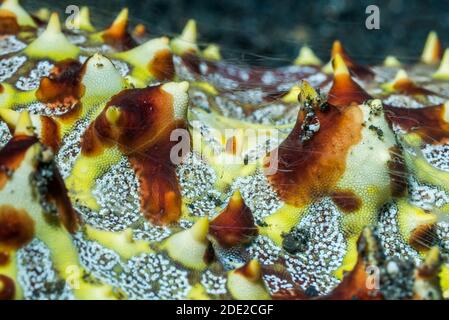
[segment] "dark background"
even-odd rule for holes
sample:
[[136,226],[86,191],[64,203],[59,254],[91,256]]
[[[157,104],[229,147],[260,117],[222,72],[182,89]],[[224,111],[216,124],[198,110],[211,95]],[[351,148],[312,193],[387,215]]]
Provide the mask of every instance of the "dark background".
[[[109,24],[122,7],[129,7],[132,25],[140,22],[145,24],[152,35],[173,35],[180,32],[188,18],[197,19],[200,35],[200,42],[205,44],[213,42],[220,44],[224,57],[237,63],[245,63],[274,66],[287,64],[294,59],[300,46],[305,43],[309,44],[324,61],[329,58],[329,50],[334,39],[340,39],[351,55],[361,62],[374,63],[382,61],[387,54],[396,54],[403,62],[413,62],[420,55],[427,33],[431,30],[436,30],[443,42],[444,47],[449,46],[449,0],[394,0],[388,1],[312,0],[306,1],[284,0],[148,0],[144,1],[120,0],[61,0],[57,1],[41,0],[21,0],[27,9],[35,9],[43,6],[62,12],[67,5],[88,5],[91,9],[93,25],[103,27]],[[365,25],[365,8],[372,3],[380,7],[380,30],[366,30]]]

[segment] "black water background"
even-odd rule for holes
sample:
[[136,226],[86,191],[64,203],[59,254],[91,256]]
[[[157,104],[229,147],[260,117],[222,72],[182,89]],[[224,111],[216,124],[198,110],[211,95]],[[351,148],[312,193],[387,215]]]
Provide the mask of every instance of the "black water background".
[[[328,60],[330,46],[334,39],[340,39],[352,56],[365,63],[378,63],[388,54],[394,54],[403,61],[411,63],[417,59],[429,30],[436,30],[442,39],[445,47],[449,47],[449,0],[411,1],[402,0],[380,1],[318,0],[314,1],[270,0],[153,0],[142,1],[122,0],[61,0],[57,1],[41,0],[21,0],[28,9],[47,7],[63,13],[67,5],[87,5],[91,8],[94,24],[100,28],[109,24],[122,7],[129,7],[132,24],[142,22],[149,28],[151,35],[173,35],[180,32],[186,21],[191,17],[197,20],[201,36],[200,41],[204,45],[211,42],[220,44],[224,57],[235,62],[271,66],[288,64],[295,57],[300,45],[308,43],[323,60]],[[377,5],[380,10],[380,30],[367,30],[365,26],[366,7],[371,4]]]

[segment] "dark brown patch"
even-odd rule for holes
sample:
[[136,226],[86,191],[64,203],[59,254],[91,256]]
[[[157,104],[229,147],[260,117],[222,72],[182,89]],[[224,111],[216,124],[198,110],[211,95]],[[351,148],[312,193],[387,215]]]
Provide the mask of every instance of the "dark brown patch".
[[175,73],[172,54],[170,50],[169,49],[158,51],[148,65],[148,68],[151,74],[157,79],[161,81],[168,80],[173,80]]
[[58,125],[52,118],[46,116],[42,116],[40,117],[42,126],[41,132],[41,140],[43,144],[49,147],[55,152],[59,149],[60,144],[61,140],[60,131]]
[[[65,184],[54,162],[53,161],[47,162],[40,161],[36,170],[35,178],[38,182],[36,185],[39,192],[41,204],[43,202],[43,209],[47,208],[47,204],[52,204],[51,208],[55,208],[57,212],[45,212],[50,215],[54,213],[59,220],[70,233],[74,233],[77,229],[79,222],[79,217],[71,204]],[[41,175],[41,172],[45,172],[45,175]],[[51,174],[47,173],[51,172]]]
[[4,86],[0,84],[0,93],[1,95],[4,91]]
[[320,129],[308,141],[302,142],[300,138],[303,130],[302,125],[305,117],[304,112],[300,112],[296,125],[290,134],[280,145],[277,150],[278,167],[276,173],[266,176],[282,200],[291,205],[302,206],[315,199],[333,192],[334,187],[346,170],[346,162],[348,153],[351,147],[359,143],[362,137],[363,113],[356,105],[340,109],[333,107],[324,112],[316,109],[316,116],[320,123]]
[[255,225],[253,216],[250,209],[246,205],[240,195],[234,195],[231,199],[226,208],[216,217],[210,222],[209,232],[218,242],[222,247],[230,247],[250,243],[258,233],[258,229]]
[[437,239],[438,241],[436,232],[435,225],[431,224],[425,224],[427,225],[422,225],[413,230],[410,236],[409,241],[410,246],[419,251],[428,251],[436,243]]
[[17,21],[16,15],[8,10],[0,9],[0,35],[11,35],[18,34],[20,30],[20,27]]
[[10,300],[14,299],[15,293],[15,284],[13,280],[9,277],[5,275],[0,274],[0,300]]
[[128,31],[128,21],[111,25],[102,35],[102,38],[105,43],[111,46],[120,51],[125,51],[133,48],[138,44],[133,38]]
[[[170,158],[170,152],[177,143],[176,141],[170,141],[170,133],[177,128],[187,129],[184,121],[178,121],[173,118],[173,108],[171,95],[163,91],[159,86],[142,89],[135,89],[125,90],[113,97],[107,106],[97,118],[88,128],[82,138],[81,145],[83,156],[94,156],[102,152],[106,148],[115,145],[127,156],[140,182],[141,207],[144,214],[149,220],[158,225],[165,225],[177,221],[181,214],[181,195],[174,165]],[[109,123],[106,117],[106,111],[111,105],[120,109],[121,115],[115,124]]]
[[385,105],[384,108],[387,118],[391,122],[395,124],[407,132],[413,132],[418,134],[426,143],[433,144],[443,144],[449,141],[449,124],[444,119],[444,105],[431,106],[423,108],[414,109],[393,107]]
[[20,136],[15,136],[1,149],[0,154],[0,190],[3,188],[11,175],[20,165],[25,156],[28,149],[39,141],[35,136],[30,136],[18,135]]
[[391,158],[388,162],[388,166],[390,178],[390,183],[391,193],[393,197],[401,197],[406,195],[408,190],[407,173],[407,168],[403,156],[402,151],[399,147],[395,146],[390,148],[390,156]]
[[63,109],[68,111],[76,106],[79,102],[84,93],[85,89],[81,82],[83,73],[83,67],[79,61],[72,59],[68,59],[57,63],[51,71],[49,76],[41,79],[39,88],[36,92],[36,98],[50,108],[54,108]]
[[348,213],[356,211],[360,209],[362,205],[362,201],[360,197],[352,191],[350,190],[339,190],[331,193],[331,197],[334,202],[337,206],[340,209],[344,212]]
[[203,261],[208,265],[215,261],[215,252],[213,246],[211,242],[209,242],[206,250],[203,257]]
[[9,263],[10,259],[9,254],[6,252],[4,252],[0,251],[0,266],[5,265],[7,265]]
[[159,225],[167,225],[177,221],[181,215],[181,196],[178,182],[174,166],[169,162],[162,162],[171,160],[165,159],[154,156],[156,152],[164,153],[168,150],[162,145],[152,147],[153,155],[133,156],[129,157],[131,164],[139,179],[140,184],[141,206],[144,215],[153,223]]
[[14,249],[18,249],[25,245],[33,239],[35,230],[35,225],[34,221],[28,214],[25,210],[21,209],[17,209],[11,206],[7,205],[2,205],[0,208],[0,244]]

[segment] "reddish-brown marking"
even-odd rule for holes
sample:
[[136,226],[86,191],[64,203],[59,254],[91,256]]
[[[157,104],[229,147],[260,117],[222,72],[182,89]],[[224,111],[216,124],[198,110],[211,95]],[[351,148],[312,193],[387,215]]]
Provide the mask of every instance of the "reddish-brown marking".
[[38,166],[37,171],[45,170],[52,171],[52,174],[47,178],[46,183],[47,183],[46,188],[47,192],[45,194],[41,194],[45,201],[49,202],[54,204],[57,209],[59,218],[64,226],[70,233],[74,233],[77,229],[79,222],[79,216],[73,208],[69,198],[67,190],[64,182],[54,162],[46,163],[48,162],[41,162]]
[[266,176],[282,200],[291,205],[302,206],[315,199],[333,192],[336,184],[346,169],[346,160],[350,148],[360,142],[363,119],[363,114],[359,107],[353,105],[348,107],[340,109],[331,106],[328,111],[316,111],[316,115],[320,123],[320,128],[309,141],[301,142],[302,124],[304,120],[304,112],[300,112],[297,122],[293,130],[277,149],[278,169],[274,174]]
[[424,88],[416,86],[410,79],[400,79],[394,83],[393,88],[398,92],[402,94],[409,95],[435,95],[437,94],[433,92]]
[[360,254],[357,263],[353,270],[343,278],[342,282],[327,296],[325,296],[323,300],[351,300],[355,299],[362,300],[383,300],[383,298],[379,291],[377,291],[374,289],[369,289],[367,285],[368,280],[367,265]]
[[4,91],[4,86],[0,84],[0,93],[1,95]]
[[0,13],[0,35],[9,35],[18,34],[20,30],[20,27],[17,21],[17,18],[15,14],[10,11],[1,8]]
[[366,238],[363,234],[358,241],[358,259],[354,268],[349,272],[345,274],[339,285],[335,288],[328,295],[311,297],[306,294],[298,286],[291,289],[282,289],[274,293],[273,298],[278,299],[316,300],[380,300],[384,299],[381,291],[375,288],[369,288],[367,285],[370,281],[367,267],[372,265],[377,266],[380,261],[375,260],[383,255],[378,250],[378,243],[372,243],[373,238]]
[[173,57],[171,51],[167,49],[156,52],[153,58],[148,65],[148,68],[151,74],[157,79],[161,81],[168,80],[173,80],[175,72],[173,61]]
[[128,31],[128,22],[127,20],[112,25],[106,30],[102,33],[102,38],[105,43],[121,51],[125,51],[134,48],[137,44]]
[[328,95],[328,103],[336,107],[343,108],[350,105],[354,103],[361,104],[366,101],[372,98],[369,94],[354,81],[349,74],[339,74],[334,77],[334,81],[330,91]]
[[439,105],[435,106],[431,106],[423,108],[414,109],[404,108],[400,108],[389,106],[384,106],[388,120],[395,124],[407,132],[413,132],[418,134],[426,143],[435,144],[443,144],[449,142],[449,123],[444,120],[444,105]]
[[60,144],[61,140],[60,131],[58,125],[52,118],[46,116],[42,116],[40,117],[42,126],[41,132],[41,139],[42,143],[49,147],[55,152],[59,149]]
[[153,146],[144,156],[130,156],[129,159],[139,179],[140,183],[141,205],[144,215],[152,222],[159,225],[166,225],[177,221],[181,215],[181,195],[175,169],[166,157],[157,157],[156,152],[164,153],[168,151],[163,144],[158,146]]
[[226,141],[226,149],[225,147],[226,152],[231,154],[236,155],[237,153],[237,138],[234,136],[230,138]]
[[146,26],[140,23],[138,24],[137,24],[133,30],[133,36],[137,38],[143,38],[147,33]]
[[28,149],[33,145],[39,141],[36,137],[32,136],[18,135],[20,136],[15,136],[1,149],[0,154],[0,191],[4,187],[10,176],[20,165],[25,156]]
[[212,263],[216,259],[215,254],[215,252],[213,246],[211,242],[209,242],[206,250],[203,257],[203,261],[208,265]]
[[363,79],[367,78],[371,78],[374,76],[374,72],[369,68],[362,65],[358,64],[351,58],[349,56],[343,47],[340,41],[336,40],[333,44],[332,50],[331,53],[332,58],[336,58],[335,57],[338,53],[343,59],[348,68],[351,73],[359,78]]
[[0,208],[0,244],[13,249],[18,249],[25,245],[33,239],[35,230],[35,225],[34,221],[24,209],[17,209],[8,205],[2,205]]
[[402,151],[399,147],[395,146],[390,148],[390,156],[392,158],[388,161],[388,165],[390,178],[390,183],[391,193],[393,197],[401,197],[406,195],[408,190],[407,173],[407,168],[403,156]]
[[84,93],[85,89],[81,82],[83,71],[83,67],[79,61],[71,59],[69,59],[57,63],[51,71],[49,76],[41,79],[39,88],[36,92],[36,98],[50,108],[62,108],[69,110],[75,107],[79,102]]
[[10,260],[9,254],[6,252],[4,252],[0,251],[0,266],[2,266],[3,264],[3,266],[8,264]]
[[[272,298],[276,300],[355,300],[382,300],[383,298],[379,291],[372,289],[368,289],[366,284],[368,279],[367,266],[362,256],[359,254],[357,263],[353,270],[346,274],[338,286],[331,292],[327,295],[323,296],[309,296],[296,283],[292,288],[286,289],[280,289],[272,294]],[[282,274],[281,277],[290,276],[287,274]]]
[[[159,86],[142,89],[135,89],[125,90],[113,97],[107,106],[97,118],[88,128],[84,134],[81,142],[82,154],[86,156],[94,156],[102,152],[106,148],[115,145],[127,156],[140,181],[140,191],[142,211],[149,220],[158,225],[165,225],[177,221],[181,214],[181,195],[174,165],[170,158],[170,152],[177,142],[170,140],[170,133],[177,128],[186,129],[185,121],[175,120],[173,116],[173,106],[172,96],[162,90]],[[120,109],[121,115],[115,124],[109,123],[106,117],[106,109],[113,106]]]
[[435,225],[431,224],[425,224],[427,225],[422,225],[413,230],[410,236],[409,241],[410,246],[414,248],[419,251],[426,251],[430,249],[436,242],[437,238],[437,234],[435,229]]
[[361,207],[362,203],[362,201],[359,196],[352,191],[350,190],[339,190],[331,193],[331,196],[334,202],[337,206],[339,208],[344,212],[350,213],[351,212],[357,211]]
[[251,268],[251,262],[252,261],[246,263],[246,264],[235,270],[235,273],[242,275],[244,277],[249,280],[254,282],[257,281],[261,281],[261,274],[260,272],[256,272],[256,274]]
[[255,225],[253,216],[250,209],[246,205],[239,194],[233,196],[225,209],[215,218],[210,222],[209,232],[218,242],[222,247],[232,247],[236,245],[240,245],[250,243],[258,233],[257,227]]
[[15,293],[15,284],[13,280],[9,277],[5,275],[0,274],[0,300],[10,300],[14,299]]

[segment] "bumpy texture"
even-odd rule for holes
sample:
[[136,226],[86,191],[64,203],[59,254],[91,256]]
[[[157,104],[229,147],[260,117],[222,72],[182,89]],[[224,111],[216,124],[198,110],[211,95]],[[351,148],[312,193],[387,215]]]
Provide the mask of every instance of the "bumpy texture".
[[[444,54],[436,33],[430,32],[420,62],[404,67],[395,57],[387,57],[384,65],[368,67],[355,63],[337,40],[332,47],[331,62],[324,66],[308,47],[303,47],[293,65],[275,69],[241,67],[222,60],[218,46],[197,46],[196,24],[192,19],[178,37],[149,39],[142,25],[129,32],[127,9],[123,10],[108,29],[98,32],[90,22],[88,8],[82,8],[74,29],[62,29],[57,13],[28,13],[14,0],[4,0],[0,8],[0,286],[0,299],[443,299],[449,299],[449,101],[449,49]],[[256,139],[248,139],[248,132],[256,134]],[[187,140],[187,151],[179,145]]]

